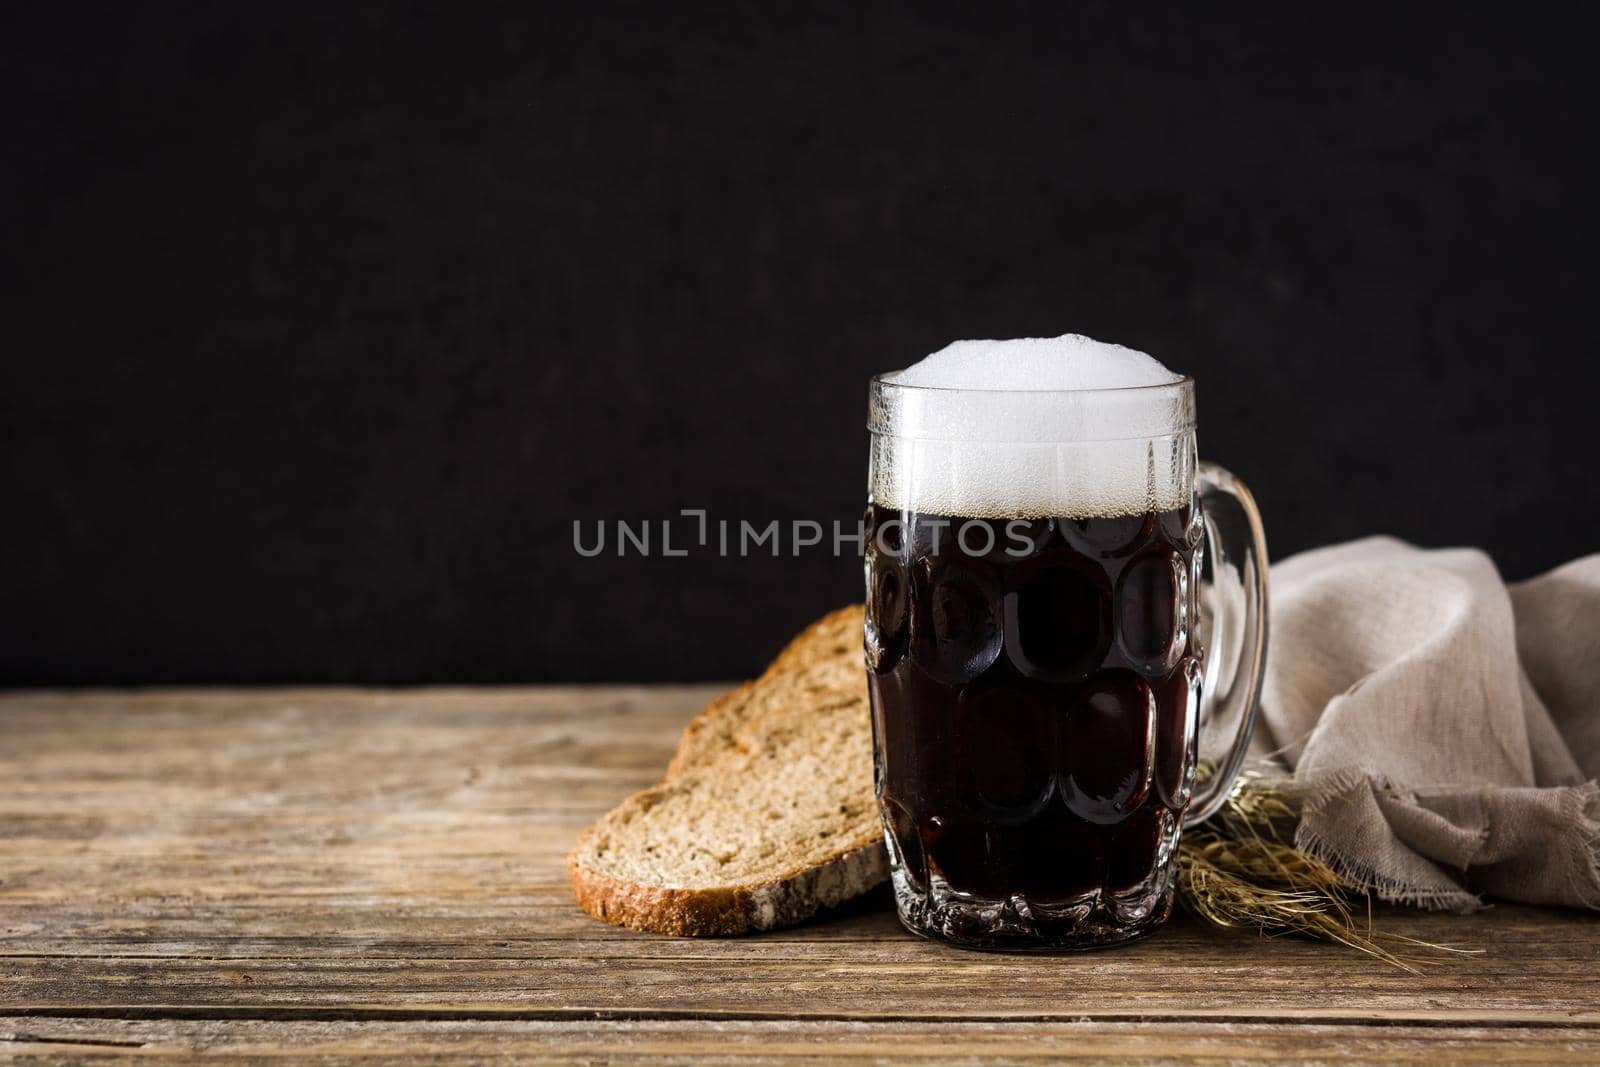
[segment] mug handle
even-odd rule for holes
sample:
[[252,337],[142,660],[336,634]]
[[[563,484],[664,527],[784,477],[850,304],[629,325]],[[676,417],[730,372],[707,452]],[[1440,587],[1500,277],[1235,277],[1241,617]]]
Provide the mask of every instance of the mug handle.
[[[1232,743],[1225,757],[1214,762],[1215,772],[1197,786],[1185,818],[1185,827],[1201,823],[1222,807],[1246,754],[1259,708],[1268,638],[1267,601],[1267,549],[1260,515],[1252,494],[1233,474],[1218,465],[1202,462],[1197,467],[1196,488],[1206,537],[1201,551],[1209,558],[1211,574],[1204,598],[1197,587],[1195,603],[1208,599],[1212,607],[1208,638],[1210,647],[1202,650],[1203,669],[1196,740],[1197,750],[1202,734],[1232,733]],[[1201,564],[1197,559],[1194,571],[1195,582],[1201,582]]]

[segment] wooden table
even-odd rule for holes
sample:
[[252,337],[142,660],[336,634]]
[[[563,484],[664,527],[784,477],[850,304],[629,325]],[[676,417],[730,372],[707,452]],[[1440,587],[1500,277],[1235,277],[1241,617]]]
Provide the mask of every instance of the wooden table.
[[570,900],[562,865],[567,846],[587,821],[659,775],[681,724],[715,689],[610,687],[386,692],[325,690],[0,694],[0,1056],[230,1053],[335,1057],[457,1055],[599,1059],[660,1055],[695,1062],[726,1055],[802,1059],[1000,1056],[1165,1059],[1600,1061],[1600,920],[1583,914],[1503,906],[1471,918],[1385,912],[1381,920],[1396,932],[1483,950],[1407,975],[1340,947],[1217,932],[1184,918],[1139,945],[1085,956],[1030,958],[966,953],[916,939],[901,931],[883,894],[800,928],[737,940],[677,940],[631,933],[587,919]]

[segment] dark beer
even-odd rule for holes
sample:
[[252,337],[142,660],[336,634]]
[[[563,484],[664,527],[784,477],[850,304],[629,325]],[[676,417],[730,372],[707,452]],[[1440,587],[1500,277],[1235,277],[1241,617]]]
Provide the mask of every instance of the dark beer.
[[1202,524],[1193,507],[1117,516],[1006,520],[897,510],[874,504],[868,508],[866,648],[877,744],[877,787],[894,864],[897,895],[913,926],[965,944],[992,947],[1111,942],[1154,928],[1170,910],[1174,851],[1193,781],[1201,668],[1194,628]]

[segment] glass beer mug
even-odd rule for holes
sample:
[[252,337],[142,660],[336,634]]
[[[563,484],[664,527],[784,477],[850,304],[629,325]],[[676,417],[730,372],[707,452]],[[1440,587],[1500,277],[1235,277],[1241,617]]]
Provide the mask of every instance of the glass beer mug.
[[[873,716],[876,782],[900,918],[914,932],[964,946],[995,949],[1078,948],[1125,942],[1153,931],[1172,910],[1179,835],[1220,807],[1244,756],[1256,713],[1266,646],[1266,552],[1261,520],[1248,490],[1225,470],[1196,460],[1193,380],[1123,388],[1025,391],[904,386],[885,374],[871,382],[865,645]],[[1215,772],[1196,783],[1200,760]]]

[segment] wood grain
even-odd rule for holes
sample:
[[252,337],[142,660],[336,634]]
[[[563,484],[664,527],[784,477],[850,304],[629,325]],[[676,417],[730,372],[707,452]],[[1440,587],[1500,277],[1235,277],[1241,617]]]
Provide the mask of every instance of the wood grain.
[[795,929],[735,940],[676,940],[618,930],[585,917],[570,900],[561,863],[566,848],[588,820],[659,775],[683,722],[717,690],[705,686],[389,691],[335,690],[16,693],[0,695],[0,1013],[0,1053],[144,1054],[209,1050],[254,1055],[546,1055],[558,1058],[713,1055],[907,1058],[959,1050],[1005,1056],[1319,1058],[1337,1048],[1340,1057],[1563,1060],[1600,1057],[1600,920],[1586,914],[1505,906],[1468,918],[1385,910],[1378,921],[1394,932],[1475,950],[1408,975],[1341,948],[1219,932],[1182,917],[1146,943],[1086,956],[1022,957],[965,953],[907,936],[881,893]]
[[859,1058],[881,1063],[944,1062],[961,1057],[993,1057],[1009,1061],[1266,1062],[1417,1063],[1592,1063],[1600,1058],[1600,1034],[1581,1028],[1386,1026],[1180,1022],[1059,1022],[1030,1024],[696,1020],[663,1022],[461,1021],[326,1021],[322,1022],[38,1019],[0,1016],[0,1056],[31,1054],[112,1060],[200,1054],[295,1058],[441,1060],[468,1057],[592,1061],[645,1058],[696,1065],[736,1057],[804,1064]]

